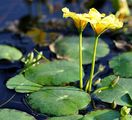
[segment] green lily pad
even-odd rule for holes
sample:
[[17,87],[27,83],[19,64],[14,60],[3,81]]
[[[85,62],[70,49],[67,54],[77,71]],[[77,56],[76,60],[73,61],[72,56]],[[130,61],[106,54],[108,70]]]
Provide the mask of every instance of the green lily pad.
[[43,64],[38,65],[34,67],[29,68],[26,72],[25,75],[26,79],[31,80],[29,81],[34,82],[41,85],[62,85],[70,82],[74,82],[78,80],[79,80],[79,65],[76,63],[65,61],[53,61],[55,62],[50,62]]
[[114,101],[119,105],[125,106],[129,106],[132,107],[132,88],[131,86],[132,82],[132,78],[120,78],[119,80],[114,87],[111,87],[110,85],[113,80],[116,79],[116,76],[112,75],[110,76],[109,76],[103,79],[101,83],[102,84],[101,87],[108,87],[107,89],[100,91],[102,92],[98,92],[96,93],[97,97],[99,97],[102,101],[106,102],[111,103]]
[[16,92],[24,93],[28,93],[36,91],[38,91],[42,86],[38,84],[32,82],[28,80],[21,74],[18,75],[17,75],[14,77],[9,79],[6,84],[7,88],[11,89],[15,89]]
[[113,70],[115,74],[120,76],[123,77],[128,77],[126,78],[131,77],[132,77],[132,52],[129,52],[121,54],[118,56],[113,58],[110,62],[110,67],[114,69]]
[[34,120],[36,119],[32,116],[24,112],[12,109],[0,109],[0,120]]
[[28,103],[30,104],[32,108],[42,113],[48,114],[56,116],[62,116],[78,114],[78,110],[85,108],[89,103],[90,101],[91,100],[89,95],[85,92],[80,90],[80,89],[73,87],[44,87],[44,88],[37,92],[35,92],[29,95],[27,99]]
[[95,111],[88,113],[90,114],[85,115],[83,119],[80,120],[119,120],[120,115],[119,112],[112,110],[97,110]]
[[18,60],[22,57],[22,53],[17,49],[11,46],[5,45],[0,45],[0,52],[1,50],[0,55],[0,59],[6,59],[10,61],[13,61]]
[[[73,37],[64,37],[64,39],[59,40],[55,42],[54,47],[54,52],[55,52],[60,56],[68,59],[72,61],[77,61],[78,63],[79,59],[79,37],[75,36],[71,36]],[[94,37],[90,37],[86,38],[83,38],[83,44],[82,48],[83,54],[83,64],[86,64],[91,63],[92,59],[93,51],[94,41]],[[109,53],[109,49],[107,44],[100,39],[99,40],[99,41],[97,49],[97,53],[96,57],[97,59],[101,57],[103,57]]]
[[80,115],[71,115],[69,116],[57,117],[48,118],[48,120],[79,120],[84,116]]

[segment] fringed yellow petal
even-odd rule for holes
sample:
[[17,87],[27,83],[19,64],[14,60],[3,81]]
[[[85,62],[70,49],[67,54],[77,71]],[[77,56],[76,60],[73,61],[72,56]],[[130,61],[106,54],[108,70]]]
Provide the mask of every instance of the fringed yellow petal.
[[117,29],[118,29],[122,27],[123,26],[123,22],[119,21],[118,17],[117,19],[115,15],[111,14],[110,15],[102,19],[103,22],[107,22],[108,23],[107,26],[108,29],[114,29],[112,30]]
[[70,12],[68,8],[66,8],[66,7],[62,9],[63,15],[64,18],[68,18],[68,17],[72,18],[75,24],[75,25],[80,32],[80,30],[83,31],[84,30],[88,22],[88,18],[87,17],[86,19],[87,15],[86,13],[82,14],[78,14],[74,12]]
[[66,7],[62,9],[64,19],[65,18],[72,17],[72,18],[75,17],[76,13],[72,12],[70,12],[68,8],[67,9]]
[[66,13],[69,12],[69,9],[65,7],[66,8],[62,8],[62,11]]
[[93,29],[96,33],[98,35],[102,34],[102,33],[108,29],[112,29],[112,30],[121,28],[123,25],[123,23],[119,21],[119,19],[114,16],[116,15],[111,14],[105,17],[105,15],[104,14],[100,14],[96,9],[92,8],[88,14],[88,15],[90,19],[90,23]]
[[92,20],[97,20],[95,21],[100,20],[101,20],[102,17],[105,17],[105,14],[104,13],[102,14],[95,9],[96,8],[91,8],[88,14],[88,15],[91,21]]
[[106,31],[106,26],[102,23],[97,23],[95,27],[95,31],[97,34],[98,36],[99,34],[104,32],[105,29]]
[[104,13],[102,14],[95,9],[96,8],[91,8],[89,12],[88,13],[78,14],[74,12],[70,12],[68,8],[66,8],[66,7],[62,9],[63,13],[63,17],[67,18],[68,17],[72,18],[74,22],[76,27],[78,28],[76,29],[83,31],[89,21],[93,29],[96,33],[97,35],[101,34],[108,29],[112,29],[112,30],[121,28],[123,25],[123,23],[119,21],[119,19],[114,16],[116,15],[111,14],[105,17],[105,14]]

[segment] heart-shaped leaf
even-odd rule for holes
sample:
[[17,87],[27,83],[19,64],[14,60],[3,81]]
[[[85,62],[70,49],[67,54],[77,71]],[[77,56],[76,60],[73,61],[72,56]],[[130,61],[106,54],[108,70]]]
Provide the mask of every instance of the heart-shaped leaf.
[[[71,37],[64,37],[64,39],[59,40],[55,41],[54,47],[53,51],[57,53],[60,56],[68,59],[72,61],[77,62],[79,61],[79,37],[73,36]],[[82,48],[83,54],[83,64],[91,63],[92,59],[93,51],[94,42],[94,38],[93,37],[89,37],[87,38],[83,38],[83,44]],[[107,44],[102,41],[103,40],[99,39],[99,43],[97,49],[97,53],[96,58],[102,57],[108,54],[109,53],[109,49]]]
[[53,61],[55,62],[50,62],[43,64],[38,65],[34,67],[29,68],[26,72],[25,75],[26,78],[32,82],[34,82],[41,85],[60,85],[65,84],[70,82],[74,82],[78,80],[79,80],[79,65],[76,63],[65,61]]
[[97,111],[93,111],[86,115],[85,115],[83,119],[80,120],[119,120],[120,116],[119,112],[112,110],[95,110]]
[[17,49],[13,47],[6,45],[0,45],[0,51],[1,51],[0,55],[0,59],[6,59],[12,61],[18,60],[22,57],[22,53]]
[[132,77],[132,52],[128,52],[126,53],[121,54],[118,56],[113,58],[110,62],[110,67],[113,68],[115,74],[120,76],[123,77],[128,77],[126,78],[131,77]]
[[12,109],[0,109],[0,120],[34,120],[36,119],[32,116],[24,112]]
[[[110,103],[114,102],[113,101],[119,105],[123,105],[132,107],[132,86],[131,88],[132,82],[132,78],[120,78],[118,82],[116,84],[113,82],[117,82],[113,80],[116,80],[116,76],[112,75],[110,76],[109,76],[103,79],[101,83],[102,84],[101,87],[103,88],[107,88],[107,89],[97,92],[96,93],[97,97],[99,97],[102,101]],[[111,85],[112,83],[115,84],[113,88]]]
[[38,84],[32,82],[28,80],[21,74],[18,75],[17,75],[14,77],[9,79],[6,84],[7,88],[11,89],[15,89],[16,92],[24,93],[28,93],[36,91],[38,91],[42,86]]
[[82,120],[80,119],[84,116],[80,115],[71,115],[69,116],[57,117],[48,118],[48,120]]
[[37,92],[35,92],[29,95],[27,99],[29,104],[30,104],[32,108],[42,113],[48,114],[52,115],[57,116],[71,115],[78,114],[78,110],[82,109],[86,107],[90,101],[90,96],[85,92],[80,90],[80,89],[73,87],[44,87],[44,88]]

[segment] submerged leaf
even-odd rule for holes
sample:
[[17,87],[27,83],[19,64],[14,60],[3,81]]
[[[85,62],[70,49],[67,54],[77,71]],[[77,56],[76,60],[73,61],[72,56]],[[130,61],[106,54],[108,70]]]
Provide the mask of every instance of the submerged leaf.
[[79,80],[79,67],[77,63],[70,62],[66,61],[53,61],[55,62],[50,62],[43,64],[38,65],[34,67],[29,68],[26,72],[25,75],[26,79],[31,80],[29,81],[34,82],[41,85],[63,85],[70,82],[74,82],[78,80]]
[[110,62],[110,67],[113,68],[115,74],[120,76],[123,77],[127,77],[125,78],[132,77],[132,52],[128,52],[126,53],[121,54],[118,56],[113,58]]
[[[54,46],[54,50],[51,50],[57,53],[58,55],[59,56],[72,61],[77,62],[79,61],[79,38],[75,36],[71,36],[73,37],[65,37],[64,39],[58,40],[55,42]],[[93,37],[89,37],[87,38],[83,38],[83,44],[82,48],[83,54],[83,64],[91,63],[92,59],[93,51],[94,42],[94,38]],[[97,49],[97,53],[96,57],[97,59],[101,57],[103,57],[109,53],[109,49],[107,44],[100,39],[99,42]]]
[[117,84],[113,87],[110,86],[111,82],[117,77],[113,75],[112,75],[110,76],[109,76],[103,79],[101,83],[102,84],[101,86],[102,88],[107,86],[108,88],[99,92],[96,93],[97,97],[99,97],[102,101],[106,102],[111,103],[114,101],[119,105],[120,105],[124,106],[123,105],[132,107],[132,89],[131,85],[132,83],[132,79],[130,78],[120,78],[120,79]]
[[83,119],[80,120],[119,120],[120,115],[119,112],[112,110],[95,110],[97,111],[93,111],[86,115],[85,115]]
[[24,112],[12,109],[0,109],[0,120],[34,120],[36,119],[32,116]]
[[7,88],[11,89],[15,89],[16,92],[24,93],[28,93],[36,91],[38,91],[42,86],[38,84],[32,82],[28,80],[21,74],[17,75],[16,76],[9,79],[6,84]]
[[11,46],[5,45],[0,45],[0,52],[1,50],[0,55],[0,59],[6,59],[12,61],[18,60],[22,57],[22,53],[16,48]]
[[69,115],[77,114],[79,112],[77,111],[86,107],[90,101],[90,96],[85,92],[80,90],[80,89],[73,87],[44,87],[44,88],[37,92],[35,92],[29,95],[27,99],[32,108],[42,113],[48,114],[56,116],[60,116]]

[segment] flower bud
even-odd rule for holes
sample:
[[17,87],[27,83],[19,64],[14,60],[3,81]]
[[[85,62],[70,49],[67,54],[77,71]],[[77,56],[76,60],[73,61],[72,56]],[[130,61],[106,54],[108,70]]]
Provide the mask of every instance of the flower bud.
[[118,76],[111,82],[110,86],[112,87],[116,87],[115,86],[118,82],[120,77]]

